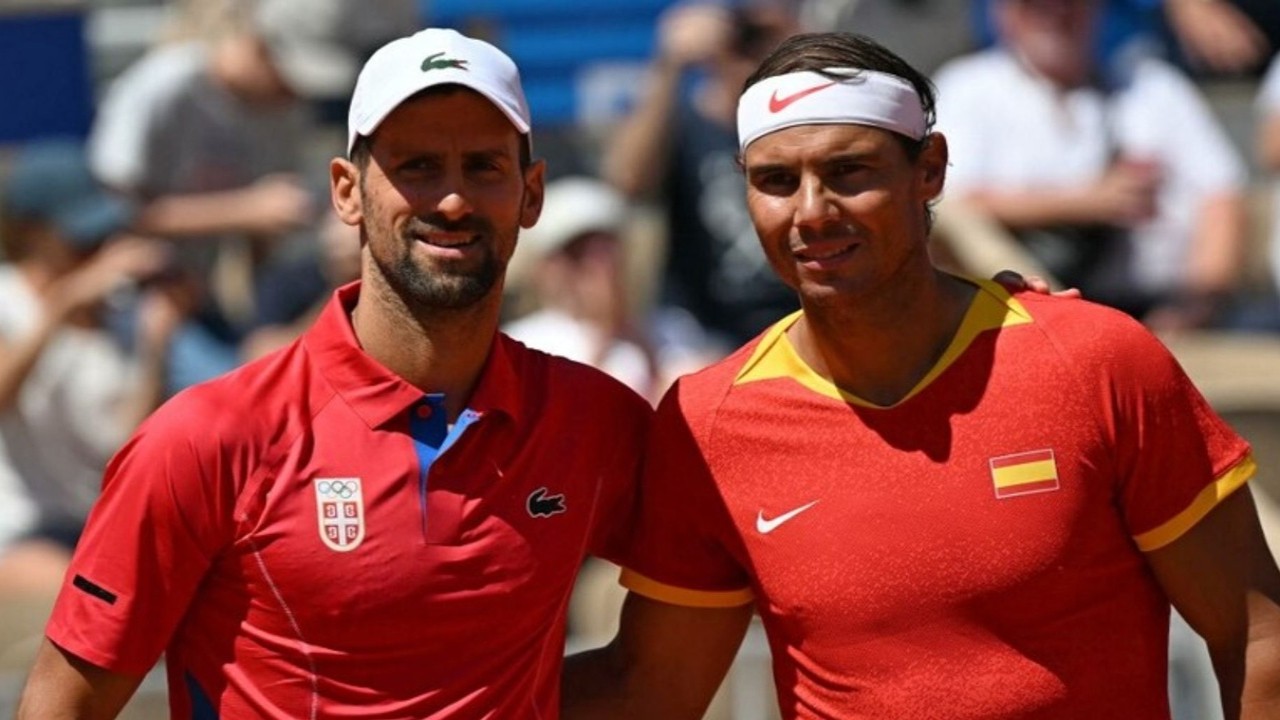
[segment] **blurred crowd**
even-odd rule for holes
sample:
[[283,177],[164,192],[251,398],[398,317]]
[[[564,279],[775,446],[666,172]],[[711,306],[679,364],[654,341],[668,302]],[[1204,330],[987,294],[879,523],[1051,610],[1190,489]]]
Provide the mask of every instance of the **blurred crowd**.
[[[655,401],[674,378],[718,358],[794,308],[795,296],[771,273],[746,213],[734,123],[736,101],[744,78],[779,39],[809,29],[847,29],[873,36],[932,74],[940,92],[936,118],[951,147],[948,194],[938,213],[976,212],[989,219],[1011,251],[1002,267],[1035,273],[1126,311],[1160,332],[1223,330],[1280,334],[1280,222],[1269,221],[1280,201],[1267,191],[1280,164],[1280,6],[1270,0],[697,0],[653,4],[649,58],[616,58],[638,66],[625,102],[610,116],[548,128],[534,111],[535,152],[552,160],[542,221],[522,236],[507,282],[508,333],[530,346],[599,366]],[[100,83],[92,125],[85,137],[38,137],[11,144],[0,160],[0,597],[56,591],[108,458],[142,418],[173,393],[273,351],[296,337],[334,288],[358,276],[361,237],[332,216],[322,161],[342,151],[341,108],[363,58],[383,41],[437,22],[432,3],[416,0],[157,0],[169,21],[134,63]],[[1231,132],[1211,100],[1223,86],[1246,89],[1253,98],[1245,134]],[[991,268],[963,266],[965,238],[939,219],[939,253],[956,259],[957,271],[988,275]],[[505,45],[500,3],[490,3],[466,30]],[[597,3],[580,0],[588,17]]]

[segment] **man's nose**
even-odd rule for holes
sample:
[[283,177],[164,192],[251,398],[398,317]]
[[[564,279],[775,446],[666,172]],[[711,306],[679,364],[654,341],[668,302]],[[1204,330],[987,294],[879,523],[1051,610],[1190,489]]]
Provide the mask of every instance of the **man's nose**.
[[804,180],[798,190],[795,211],[794,224],[798,226],[819,226],[829,220],[834,215],[834,208],[828,193],[828,189],[817,177]]
[[436,208],[438,213],[449,220],[459,220],[471,214],[474,209],[464,193],[457,189],[446,192],[439,200]]

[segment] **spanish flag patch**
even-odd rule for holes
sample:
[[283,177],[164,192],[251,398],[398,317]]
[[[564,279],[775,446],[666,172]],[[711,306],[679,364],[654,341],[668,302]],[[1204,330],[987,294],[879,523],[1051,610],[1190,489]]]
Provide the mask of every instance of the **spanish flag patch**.
[[1059,489],[1059,482],[1054,455],[1051,449],[1040,450],[997,457],[989,460],[995,496],[1000,499],[1022,495],[1051,491]]

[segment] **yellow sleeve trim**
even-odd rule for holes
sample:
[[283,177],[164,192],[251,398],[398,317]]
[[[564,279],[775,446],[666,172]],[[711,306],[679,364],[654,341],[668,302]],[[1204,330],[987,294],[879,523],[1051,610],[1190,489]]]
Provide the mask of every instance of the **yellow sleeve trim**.
[[1218,478],[1198,494],[1188,507],[1168,521],[1149,531],[1136,536],[1134,540],[1141,551],[1148,552],[1159,549],[1180,537],[1197,523],[1224,499],[1241,487],[1256,473],[1256,462],[1252,456],[1246,456],[1242,461]]
[[619,580],[620,584],[630,590],[648,598],[680,606],[704,608],[724,608],[737,607],[749,604],[753,601],[754,595],[750,588],[728,591],[700,591],[676,587],[656,581],[624,567]]

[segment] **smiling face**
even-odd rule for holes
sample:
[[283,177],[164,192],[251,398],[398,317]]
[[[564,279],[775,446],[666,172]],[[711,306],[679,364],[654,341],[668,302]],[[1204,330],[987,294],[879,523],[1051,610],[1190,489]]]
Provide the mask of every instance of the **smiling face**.
[[854,124],[801,125],[769,133],[749,145],[744,155],[748,207],[767,257],[782,280],[797,291],[807,305],[857,297],[904,278],[904,273],[932,272],[926,246],[928,233],[927,204],[941,193],[947,156],[945,138],[935,133],[915,161],[910,160],[900,139],[888,131]]
[[366,252],[363,276],[374,289],[384,284],[414,310],[467,308],[500,292],[502,275],[513,252],[520,227],[530,227],[541,208],[543,169],[541,162],[521,167],[521,144],[525,141],[506,117],[488,100],[471,90],[453,88],[419,94],[396,108],[376,129],[367,162],[334,161],[335,196],[344,221],[361,226],[361,240]]

